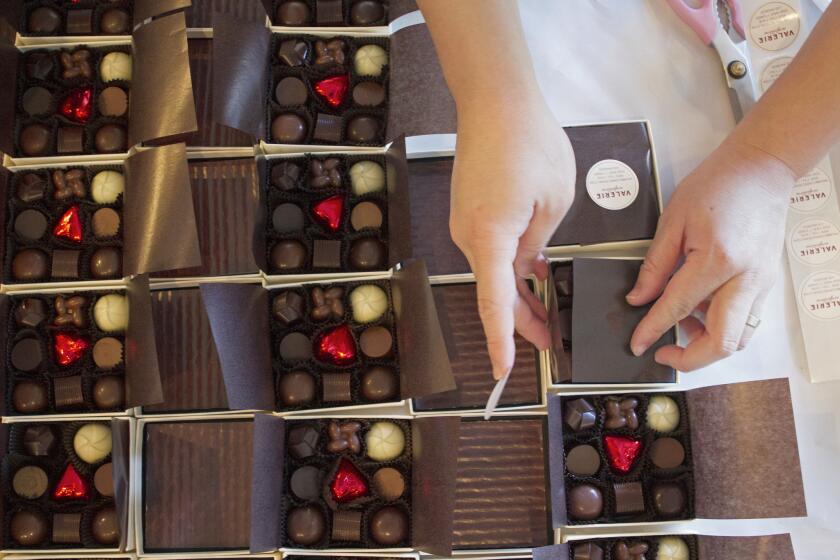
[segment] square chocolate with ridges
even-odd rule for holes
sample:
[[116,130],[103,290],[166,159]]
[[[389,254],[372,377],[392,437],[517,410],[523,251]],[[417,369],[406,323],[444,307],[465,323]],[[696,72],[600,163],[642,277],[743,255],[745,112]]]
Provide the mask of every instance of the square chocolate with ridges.
[[77,544],[81,544],[81,513],[58,513],[53,515],[52,537],[52,541],[56,543]]
[[335,541],[342,541],[357,542],[361,541],[361,512],[357,511],[337,511],[333,513],[332,526],[332,539]]
[[82,390],[82,379],[81,375],[74,375],[74,376],[55,378],[53,381],[53,386],[56,408],[61,409],[77,407],[84,404],[84,398]]
[[81,252],[76,250],[71,250],[55,249],[52,255],[52,274],[53,278],[61,279],[64,278],[74,279],[79,277],[79,261]]
[[316,122],[313,137],[316,140],[332,143],[337,143],[341,140],[342,124],[342,118],[337,116],[321,113],[316,116]]
[[352,400],[350,383],[351,381],[350,373],[332,373],[322,375],[323,395],[324,402],[348,402]]
[[332,240],[316,239],[313,243],[313,268],[320,268],[336,269],[341,268],[341,248],[342,242],[339,240]]
[[66,20],[66,29],[68,35],[81,35],[90,34],[92,31],[93,10],[89,9],[71,9],[67,11]]
[[320,26],[325,26],[340,25],[343,21],[343,11],[342,0],[316,0],[316,24]]

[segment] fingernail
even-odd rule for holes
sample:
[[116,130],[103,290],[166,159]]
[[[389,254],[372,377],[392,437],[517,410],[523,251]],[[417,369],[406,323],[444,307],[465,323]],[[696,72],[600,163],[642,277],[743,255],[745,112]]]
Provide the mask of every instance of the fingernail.
[[631,344],[631,352],[637,357],[642,355],[646,351],[648,347],[645,343],[636,343]]
[[636,299],[639,295],[640,291],[640,287],[634,287],[626,296],[626,300],[631,300]]

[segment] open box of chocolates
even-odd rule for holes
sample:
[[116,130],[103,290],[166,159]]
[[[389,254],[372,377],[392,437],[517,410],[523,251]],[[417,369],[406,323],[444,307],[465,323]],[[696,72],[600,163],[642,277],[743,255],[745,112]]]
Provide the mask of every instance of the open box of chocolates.
[[51,422],[3,424],[0,428],[3,437],[4,451],[2,466],[3,504],[3,551],[42,551],[71,552],[77,549],[124,550],[127,542],[129,504],[128,495],[130,429],[128,420],[113,420],[109,422]]
[[[719,519],[805,516],[805,507],[788,380],[777,379],[707,387],[680,392],[600,393],[550,396],[548,406],[552,517],[555,528],[573,525],[625,525],[705,518]],[[753,477],[749,473],[758,467],[779,484],[770,492],[763,482],[767,477]]]
[[2,406],[3,413],[13,415],[123,412],[126,408],[126,384],[139,385],[148,377],[154,377],[157,368],[154,347],[146,344],[154,341],[148,302],[149,295],[148,286],[137,278],[126,291],[90,291],[55,294],[32,294],[4,296],[0,308],[4,324],[3,339],[7,360],[3,367],[6,399]]
[[278,26],[301,27],[338,27],[342,26],[359,27],[384,26],[389,23],[388,0],[272,0],[272,24]]
[[633,306],[626,301],[626,295],[634,286],[642,263],[642,259],[598,258],[557,259],[551,262],[551,273],[546,286],[549,317],[553,348],[549,352],[552,384],[671,384],[677,382],[677,373],[673,368],[657,363],[654,358],[656,350],[664,345],[676,344],[676,329],[669,330],[641,356],[634,356],[630,350],[629,343],[635,328],[653,305]]
[[54,0],[9,0],[23,2],[23,21],[19,29],[21,35],[41,37],[45,36],[114,35],[129,35],[133,28],[133,0],[76,0],[72,2],[62,2]]

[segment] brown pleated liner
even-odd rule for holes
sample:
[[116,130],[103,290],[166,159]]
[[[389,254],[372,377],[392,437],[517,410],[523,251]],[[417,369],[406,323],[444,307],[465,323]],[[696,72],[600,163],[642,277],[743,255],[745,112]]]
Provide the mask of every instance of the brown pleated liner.
[[[94,202],[91,196],[92,180],[101,171],[115,171],[125,175],[124,167],[116,165],[99,165],[89,167],[70,167],[59,169],[65,172],[76,170],[84,170],[85,197],[80,199],[75,196],[65,200],[57,200],[54,196],[55,188],[52,174],[57,169],[44,169],[21,172],[12,175],[12,187],[7,194],[6,209],[6,249],[4,259],[4,278],[6,282],[19,284],[54,280],[52,276],[52,250],[57,249],[80,250],[78,277],[69,280],[92,280],[89,263],[92,255],[98,248],[107,246],[116,247],[123,253],[123,214],[124,194],[120,195],[114,203],[102,204]],[[11,265],[15,255],[22,249],[35,248],[45,251],[48,258],[48,277],[41,280],[19,280],[12,277]],[[14,230],[15,219],[19,214],[28,209],[38,210],[47,217],[47,227],[44,235],[40,240],[32,241],[20,237]],[[67,239],[54,236],[51,231],[65,212],[75,205],[79,207],[79,213],[82,224],[82,241],[77,243]],[[98,238],[94,236],[92,224],[93,213],[102,208],[111,208],[120,215],[120,226],[116,236]],[[27,203],[17,198],[16,192],[21,179],[29,173],[33,173],[45,180],[45,190],[43,198],[39,201]],[[118,279],[121,273],[113,278]]]
[[[21,36],[53,36],[70,35],[66,28],[67,16],[69,9],[68,3],[63,4],[55,0],[35,0],[26,3],[26,7],[19,28]],[[129,15],[129,30],[121,35],[130,35],[133,28],[133,0],[78,0],[72,5],[74,10],[83,9],[92,9],[91,33],[81,33],[73,32],[72,36],[83,35],[98,35],[103,34],[101,27],[101,17],[106,8],[117,7],[125,9]],[[37,33],[28,31],[28,17],[30,13],[40,7],[49,7],[56,11],[62,19],[62,24],[57,32],[49,33]]]
[[[386,270],[388,261],[388,222],[387,189],[359,196],[353,193],[349,172],[353,164],[362,161],[372,161],[386,169],[384,158],[378,155],[338,155],[326,154],[322,156],[307,155],[303,157],[278,160],[273,160],[267,171],[261,190],[261,205],[265,213],[264,232],[266,239],[266,260],[270,273],[275,274],[302,272],[327,272],[336,270],[312,266],[315,239],[342,240],[341,270],[352,270],[349,254],[353,241],[366,237],[376,237],[385,247],[385,264],[380,270]],[[281,271],[271,266],[271,249],[280,240],[297,239],[307,247],[307,267],[303,269]],[[342,186],[338,188],[330,186],[320,189],[309,186],[309,169],[314,160],[322,161],[331,158],[339,159]],[[340,229],[333,233],[316,221],[312,209],[315,204],[334,195],[344,195],[344,206]],[[283,203],[295,203],[306,217],[304,229],[296,232],[280,233],[274,229],[272,219],[274,210]],[[359,231],[354,230],[350,222],[350,216],[354,207],[364,200],[376,203],[382,212],[383,220],[381,228],[365,228]],[[283,190],[271,184],[271,169],[276,165],[281,165],[286,162],[300,166],[302,175],[294,189]]]
[[[123,354],[123,362],[115,368],[107,369],[98,367],[93,360],[93,347],[98,340],[108,337],[116,338],[125,345],[125,333],[106,333],[98,328],[93,316],[93,308],[98,298],[111,294],[124,295],[124,293],[112,291],[98,291],[94,292],[70,293],[53,295],[38,295],[12,296],[7,321],[6,371],[10,372],[7,383],[6,394],[6,408],[12,415],[21,415],[14,408],[11,394],[16,383],[27,380],[36,381],[44,385],[47,391],[49,404],[47,410],[38,414],[49,413],[117,411],[117,409],[102,409],[96,406],[92,397],[93,386],[97,379],[106,376],[114,376],[125,377],[125,354]],[[44,358],[40,367],[37,371],[29,373],[19,372],[12,366],[10,356],[15,342],[33,335],[40,341]],[[78,296],[87,298],[85,313],[88,325],[83,328],[72,326],[57,326],[53,324],[56,315],[54,304],[57,295],[67,298]],[[69,366],[60,366],[54,361],[53,350],[54,336],[59,333],[65,333],[76,336],[83,336],[90,344],[83,357]],[[57,408],[53,385],[53,379],[81,375],[84,403],[79,406]],[[14,317],[17,304],[26,299],[38,299],[43,302],[47,312],[44,320],[35,328],[18,328]]]
[[[33,425],[46,425],[41,423],[35,424],[15,424],[10,426],[8,448],[8,453],[4,456],[2,464],[2,485],[5,504],[5,517],[3,521],[3,548],[18,549],[111,548],[96,541],[91,532],[91,523],[94,515],[103,507],[115,507],[113,498],[100,495],[95,487],[93,479],[97,467],[109,461],[111,456],[96,465],[89,465],[77,459],[72,449],[72,440],[77,429],[86,423],[84,422],[46,424],[52,428],[56,436],[56,441],[52,451],[48,456],[37,457],[28,455],[25,450],[22,439],[26,428]],[[47,523],[48,538],[42,544],[34,546],[21,546],[11,538],[10,529],[11,519],[16,512],[27,509],[38,511],[43,515]],[[48,483],[47,490],[43,496],[32,501],[16,495],[12,487],[12,479],[17,469],[31,464],[41,468],[47,473]],[[86,500],[73,500],[65,502],[58,502],[52,499],[52,493],[68,464],[72,464],[88,487],[90,498]],[[80,528],[80,543],[51,543],[52,515],[61,513],[81,513]]]
[[[609,523],[643,522],[688,519],[695,518],[692,458],[688,411],[683,393],[661,393],[675,400],[680,410],[680,422],[676,430],[666,433],[657,432],[647,426],[647,409],[651,395],[632,393],[611,395],[575,395],[562,397],[562,410],[564,419],[567,403],[583,398],[595,408],[597,415],[596,425],[592,428],[575,432],[561,419],[564,424],[563,441],[564,465],[568,464],[565,457],[576,445],[587,444],[593,446],[599,453],[601,464],[598,472],[592,476],[577,476],[565,470],[567,512],[572,510],[569,504],[571,490],[581,484],[590,484],[600,488],[604,498],[604,511],[596,520],[577,520],[569,516],[567,523],[571,525],[585,525]],[[625,436],[640,440],[642,444],[640,455],[629,472],[625,474],[616,473],[610,468],[603,440],[606,435]],[[656,482],[675,481],[683,485],[686,497],[686,506],[682,514],[672,518],[659,515],[654,509],[651,490]],[[638,400],[636,411],[640,426],[635,430],[627,428],[609,429],[605,427],[605,404],[607,400],[633,398]],[[681,466],[671,469],[658,469],[650,461],[650,448],[654,441],[661,437],[671,437],[678,440],[684,447],[685,459]],[[641,513],[617,514],[613,483],[642,482],[646,510]]]
[[[316,321],[311,318],[312,303],[311,294],[312,286],[271,290],[269,300],[269,321],[272,341],[273,367],[275,379],[276,411],[287,411],[400,401],[400,382],[399,354],[392,295],[389,282],[379,280],[367,282],[363,281],[342,284],[321,284],[317,286],[326,291],[334,287],[344,288],[342,299],[344,307],[344,315],[341,319],[329,318],[323,321]],[[318,334],[346,323],[353,333],[356,344],[356,359],[354,363],[346,366],[339,366],[319,362],[315,356],[314,342]],[[388,309],[377,321],[361,324],[354,321],[350,299],[350,294],[354,289],[364,285],[375,285],[384,291],[388,299]],[[283,404],[280,395],[280,381],[285,374],[303,370],[315,376],[317,391],[314,401],[308,405],[292,407]],[[397,396],[391,401],[372,401],[365,399],[361,392],[360,376],[370,368],[377,365],[385,367],[392,371],[397,383]],[[375,326],[387,327],[392,337],[392,355],[387,358],[369,358],[363,354],[359,341],[362,331]],[[294,364],[283,361],[279,354],[279,346],[284,337],[293,332],[301,332],[309,338],[313,346],[313,357],[306,362]],[[304,315],[302,319],[287,326],[273,316],[273,299],[286,291],[295,292],[303,298],[305,303]],[[345,402],[323,401],[323,373],[350,373],[350,401]]]
[[622,541],[629,545],[633,545],[642,542],[646,543],[649,547],[645,557],[655,560],[658,558],[658,544],[660,539],[666,537],[675,537],[684,541],[688,548],[689,552],[689,556],[685,560],[701,560],[698,551],[697,539],[696,535],[660,535],[662,536],[650,537],[642,536],[622,538],[612,538],[590,539],[576,541],[572,541],[567,544],[569,552],[569,559],[574,558],[574,550],[578,546],[590,543],[597,545],[603,550],[603,560],[618,560],[614,553],[614,547]]
[[[333,419],[286,421],[286,445],[288,450],[289,435],[294,428],[309,425],[319,430],[319,439],[315,455],[302,459],[296,459],[287,450],[284,471],[285,500],[283,504],[282,525],[287,547],[314,549],[343,548],[380,548],[409,547],[413,541],[411,533],[412,529],[411,487],[412,435],[410,422],[396,419],[366,419],[340,418],[333,420],[339,424],[358,422],[362,426],[358,433],[361,446],[360,454],[354,454],[349,451],[330,453],[325,447],[329,440],[328,427]],[[298,499],[291,491],[290,482],[292,474],[302,466],[314,466],[324,474],[323,483],[327,489],[331,481],[329,477],[342,457],[348,458],[369,482],[369,491],[373,494],[372,499],[358,505],[352,504],[340,507],[338,511],[361,511],[361,541],[332,541],[332,510],[322,495],[317,501],[306,501]],[[323,539],[314,545],[302,545],[289,540],[285,525],[288,514],[293,508],[312,504],[322,509],[325,515],[326,527]],[[376,461],[367,457],[365,437],[371,426],[378,422],[388,422],[398,425],[403,431],[405,438],[405,447],[400,457],[389,461]],[[375,543],[370,535],[370,517],[383,506],[397,506],[408,513],[407,539],[401,543],[386,546]],[[397,469],[404,477],[406,490],[402,497],[391,502],[375,494],[372,482],[374,473],[385,466]]]
[[[103,81],[100,76],[99,67],[104,56],[112,52],[120,52],[133,56],[131,48],[126,45],[100,47],[84,45],[78,45],[68,49],[30,51],[21,57],[18,70],[17,113],[14,141],[15,156],[25,156],[19,142],[21,129],[26,125],[38,122],[49,125],[52,129],[50,149],[38,157],[106,153],[96,151],[94,143],[95,130],[107,123],[120,124],[125,130],[128,139],[128,110],[123,117],[107,118],[100,115],[98,105],[99,95],[105,87],[118,86],[125,90],[131,103],[131,82],[121,80]],[[58,113],[58,107],[63,97],[76,89],[92,87],[92,117],[85,123],[78,123],[67,119]],[[53,114],[32,117],[25,113],[22,106],[22,96],[27,89],[34,86],[44,87],[53,93]],[[64,52],[74,53],[80,50],[90,51],[89,63],[92,74],[91,78],[80,77],[69,79],[62,78],[60,54]],[[62,126],[82,127],[83,131],[83,148],[81,152],[58,153],[58,129]],[[53,60],[53,70],[50,79],[42,80],[29,77],[27,73],[27,59],[37,53],[47,53]]]
[[[308,125],[306,137],[302,144],[348,145],[377,147],[384,145],[388,114],[387,109],[389,101],[388,88],[389,64],[384,65],[380,76],[360,76],[355,73],[354,62],[355,53],[361,46],[372,44],[380,46],[390,55],[389,40],[384,37],[351,37],[339,35],[332,37],[317,37],[309,35],[281,34],[274,33],[271,38],[269,52],[270,78],[267,83],[266,100],[266,136],[271,143],[279,143],[272,137],[271,126],[274,118],[283,112],[293,112],[302,116]],[[304,105],[292,106],[279,105],[275,97],[275,89],[280,80],[291,75],[302,80],[307,87],[308,99]],[[341,106],[333,107],[320,98],[314,91],[315,83],[321,79],[344,74],[349,75],[349,85]],[[354,142],[347,138],[346,128],[351,119],[358,115],[367,115],[376,118],[380,124],[380,130],[375,140],[371,142]],[[385,100],[379,107],[368,107],[356,105],[351,98],[354,86],[363,81],[374,81],[385,86]],[[334,39],[342,39],[347,46],[344,64],[333,63],[320,65],[314,65],[315,52],[314,45],[317,40],[328,42]],[[304,41],[308,47],[308,54],[302,66],[288,66],[278,60],[277,53],[280,43],[289,40]],[[337,142],[314,138],[314,131],[318,113],[340,116],[342,120],[341,137]]]
[[[358,0],[343,0],[342,6],[343,18],[343,22],[334,24],[320,23],[317,20],[317,13],[316,2],[313,0],[302,0],[310,7],[310,21],[306,24],[307,26],[328,27],[339,27],[343,26],[350,27],[355,27],[351,21],[350,16],[350,11],[353,5]],[[388,0],[379,0],[384,9],[382,18],[370,24],[370,26],[384,26],[388,24]],[[276,18],[278,7],[288,0],[273,0],[272,11],[270,15],[273,25],[278,26],[284,25]]]

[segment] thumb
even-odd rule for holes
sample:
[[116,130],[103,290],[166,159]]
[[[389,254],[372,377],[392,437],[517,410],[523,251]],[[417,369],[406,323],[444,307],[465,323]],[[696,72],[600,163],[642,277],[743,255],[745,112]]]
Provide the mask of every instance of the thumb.
[[661,223],[646,254],[634,287],[626,296],[627,302],[634,306],[645,305],[658,297],[663,291],[680,258],[683,232],[682,225],[670,225],[674,222],[669,221]]

